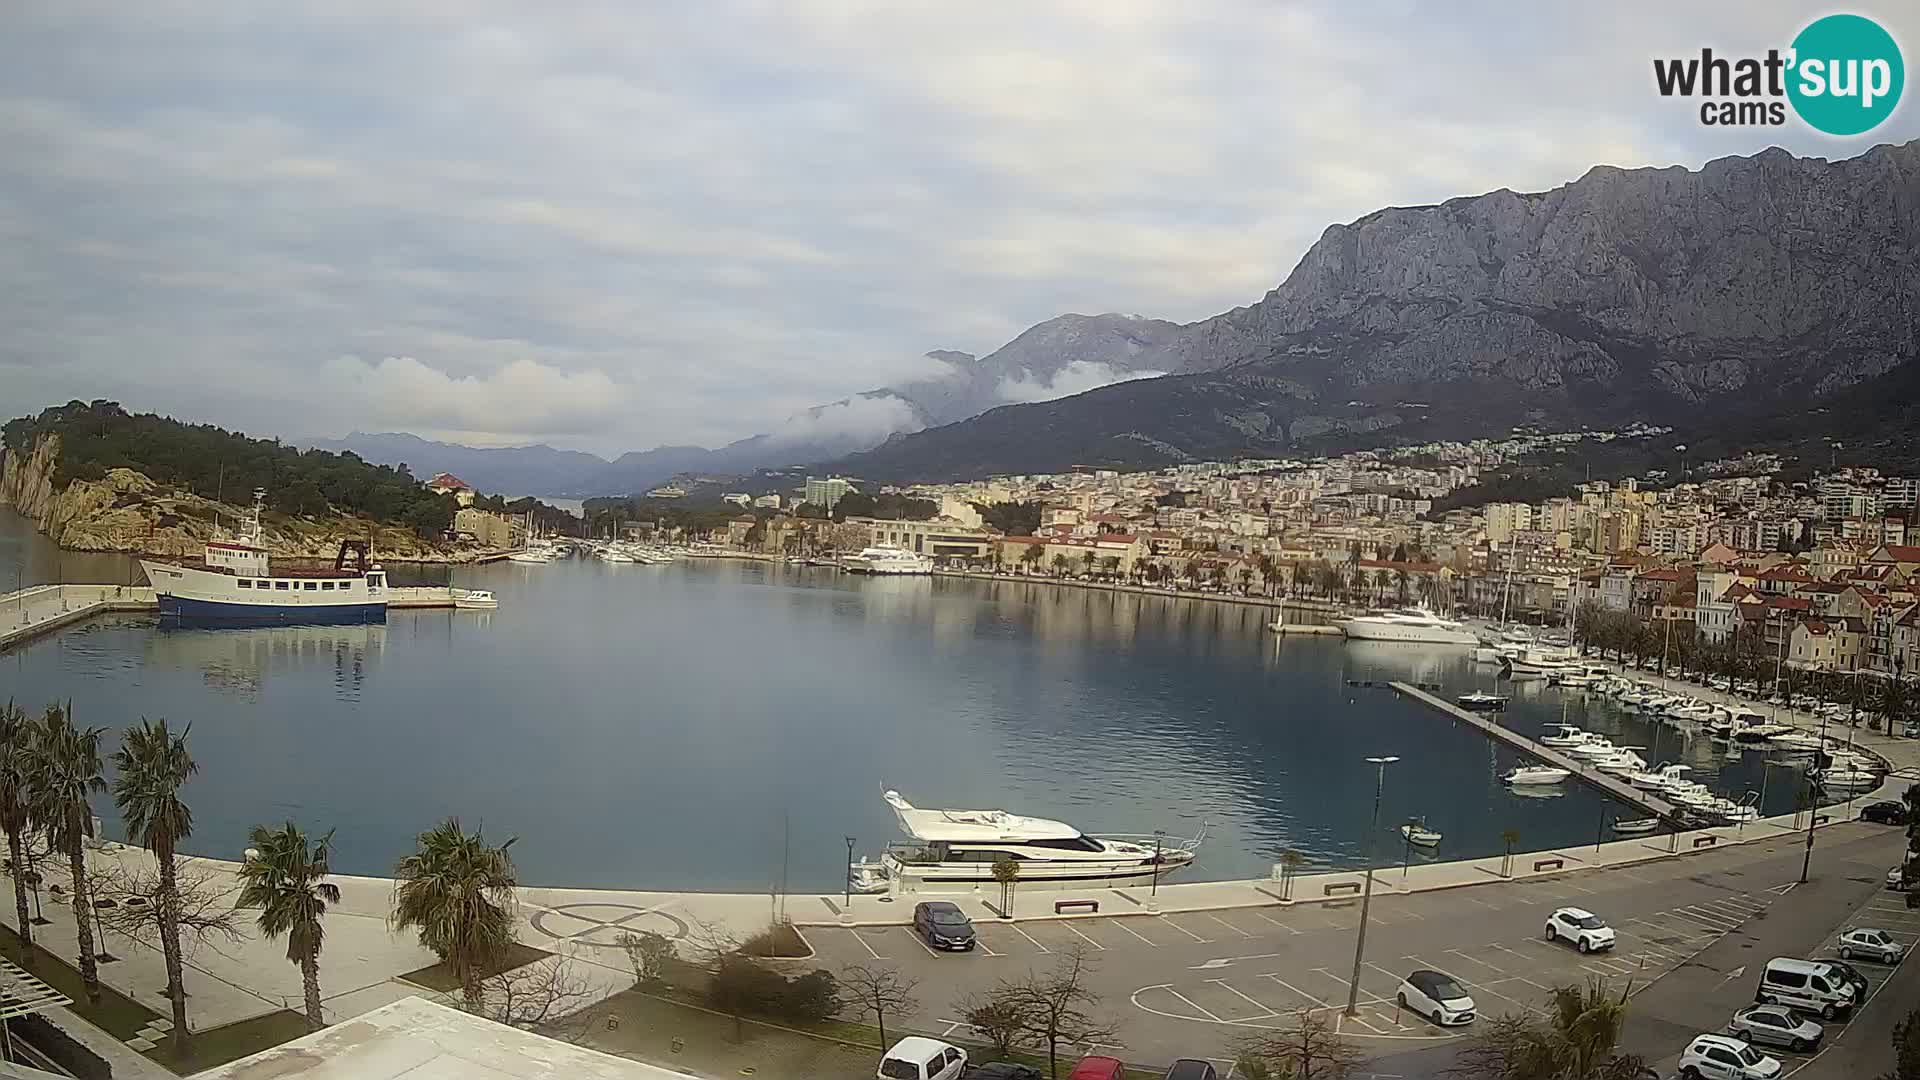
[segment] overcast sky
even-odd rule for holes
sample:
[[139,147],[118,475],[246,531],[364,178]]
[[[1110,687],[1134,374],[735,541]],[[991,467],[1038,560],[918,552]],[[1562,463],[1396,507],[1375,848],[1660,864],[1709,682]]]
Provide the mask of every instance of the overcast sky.
[[[293,438],[387,429],[484,444],[536,442],[606,452],[684,441],[711,445],[776,427],[797,410],[927,371],[930,348],[988,353],[1031,324],[1064,312],[1124,311],[1187,322],[1253,301],[1280,282],[1325,227],[1384,206],[1567,183],[1594,165],[1689,165],[1780,144],[1797,153],[1840,158],[1920,133],[1912,102],[1867,138],[1832,140],[1801,127],[1716,129],[1652,90],[1652,56],[1783,46],[1819,8],[1777,3],[1505,4],[1190,0],[909,4],[893,0],[626,0],[616,3],[360,0],[294,5],[181,1],[12,0],[0,6],[0,410],[9,416],[78,396]],[[1910,5],[1847,8],[1882,19],[1913,52],[1920,30]]]

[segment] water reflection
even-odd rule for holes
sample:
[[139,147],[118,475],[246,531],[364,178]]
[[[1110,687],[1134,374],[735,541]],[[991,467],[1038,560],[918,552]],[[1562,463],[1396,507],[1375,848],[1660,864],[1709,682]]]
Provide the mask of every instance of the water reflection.
[[196,627],[159,619],[152,633],[142,637],[142,660],[151,667],[197,670],[209,687],[245,694],[252,701],[267,679],[277,674],[307,678],[316,672],[330,677],[337,698],[356,701],[385,647],[387,627],[382,625],[270,626],[248,628]]

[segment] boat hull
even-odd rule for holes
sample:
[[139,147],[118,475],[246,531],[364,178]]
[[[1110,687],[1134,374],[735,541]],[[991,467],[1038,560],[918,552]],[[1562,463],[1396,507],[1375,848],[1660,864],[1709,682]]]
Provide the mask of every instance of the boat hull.
[[186,621],[239,625],[330,624],[385,623],[387,606],[384,602],[322,605],[281,606],[231,603],[161,594],[157,599],[160,615]]
[[[1157,876],[1152,865],[1135,862],[1123,864],[1097,862],[1046,864],[1022,862],[1018,889],[1085,888],[1097,886],[1120,887],[1149,884],[1157,877],[1161,884],[1193,861],[1192,856],[1182,858],[1168,858],[1160,865]],[[888,874],[904,892],[970,891],[976,888],[999,888],[990,863],[925,863],[901,862],[888,857],[885,861]]]
[[1471,632],[1434,627],[1422,627],[1349,620],[1337,624],[1349,640],[1456,646],[1473,646],[1478,644],[1478,638]]

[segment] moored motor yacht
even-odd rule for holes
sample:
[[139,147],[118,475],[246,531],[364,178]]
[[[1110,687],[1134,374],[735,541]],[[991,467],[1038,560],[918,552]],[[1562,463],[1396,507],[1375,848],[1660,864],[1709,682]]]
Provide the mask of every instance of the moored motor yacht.
[[1536,766],[1519,766],[1502,775],[1503,782],[1517,786],[1558,784],[1571,777],[1572,773],[1568,770],[1550,766],[1534,765]]
[[1503,711],[1509,701],[1509,697],[1479,691],[1475,691],[1458,696],[1455,701],[1462,707],[1472,711]]
[[1547,733],[1536,739],[1544,746],[1565,748],[1582,744],[1587,741],[1589,734],[1574,724],[1553,724],[1548,727]]
[[454,589],[452,593],[453,604],[456,609],[471,610],[485,610],[498,608],[498,600],[493,592],[485,590],[476,590]]
[[883,795],[910,841],[891,843],[880,860],[888,879],[904,891],[962,890],[995,882],[993,864],[1006,859],[1017,861],[1021,885],[1072,887],[1117,886],[1154,881],[1192,863],[1205,830],[1191,840],[1170,840],[1161,836],[1094,837],[1060,821],[1009,814],[1002,810],[949,810],[916,808],[893,789]]
[[851,572],[875,575],[921,575],[933,573],[934,565],[933,560],[922,555],[887,544],[879,544],[864,549],[843,559],[843,567]]
[[1409,822],[1400,826],[1400,832],[1409,844],[1422,847],[1433,847],[1438,845],[1444,837],[1440,832],[1427,828],[1423,817]]
[[1474,646],[1479,644],[1479,638],[1462,623],[1444,618],[1424,608],[1407,608],[1392,610],[1366,612],[1335,623],[1350,640]]

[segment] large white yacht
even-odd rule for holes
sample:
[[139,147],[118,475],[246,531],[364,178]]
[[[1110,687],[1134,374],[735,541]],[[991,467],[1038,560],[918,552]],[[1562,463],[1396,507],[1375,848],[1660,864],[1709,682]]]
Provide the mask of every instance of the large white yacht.
[[1431,611],[1419,608],[1367,612],[1336,623],[1348,639],[1380,641],[1473,646],[1479,643],[1477,636],[1462,623],[1443,618]]
[[[895,790],[887,790],[883,796],[911,841],[890,843],[880,862],[883,874],[904,890],[966,889],[995,883],[993,864],[1010,857],[1019,865],[1019,884],[1064,887],[1120,886],[1145,883],[1191,864],[1203,835],[1190,840],[1160,839],[1156,850],[1155,837],[1092,837],[1061,821],[1013,815],[1001,810],[948,810],[916,808]],[[870,877],[874,864],[861,861]]]
[[891,545],[882,544],[866,548],[856,554],[847,556],[843,561],[844,568],[853,572],[880,575],[892,575],[931,574],[934,565],[932,559]]
[[343,541],[333,570],[274,570],[264,545],[260,518],[266,493],[256,490],[253,506],[240,535],[206,541],[202,560],[196,563],[140,559],[163,616],[227,622],[285,623],[361,623],[385,621],[388,600],[386,576],[378,564],[370,564],[365,542]]

